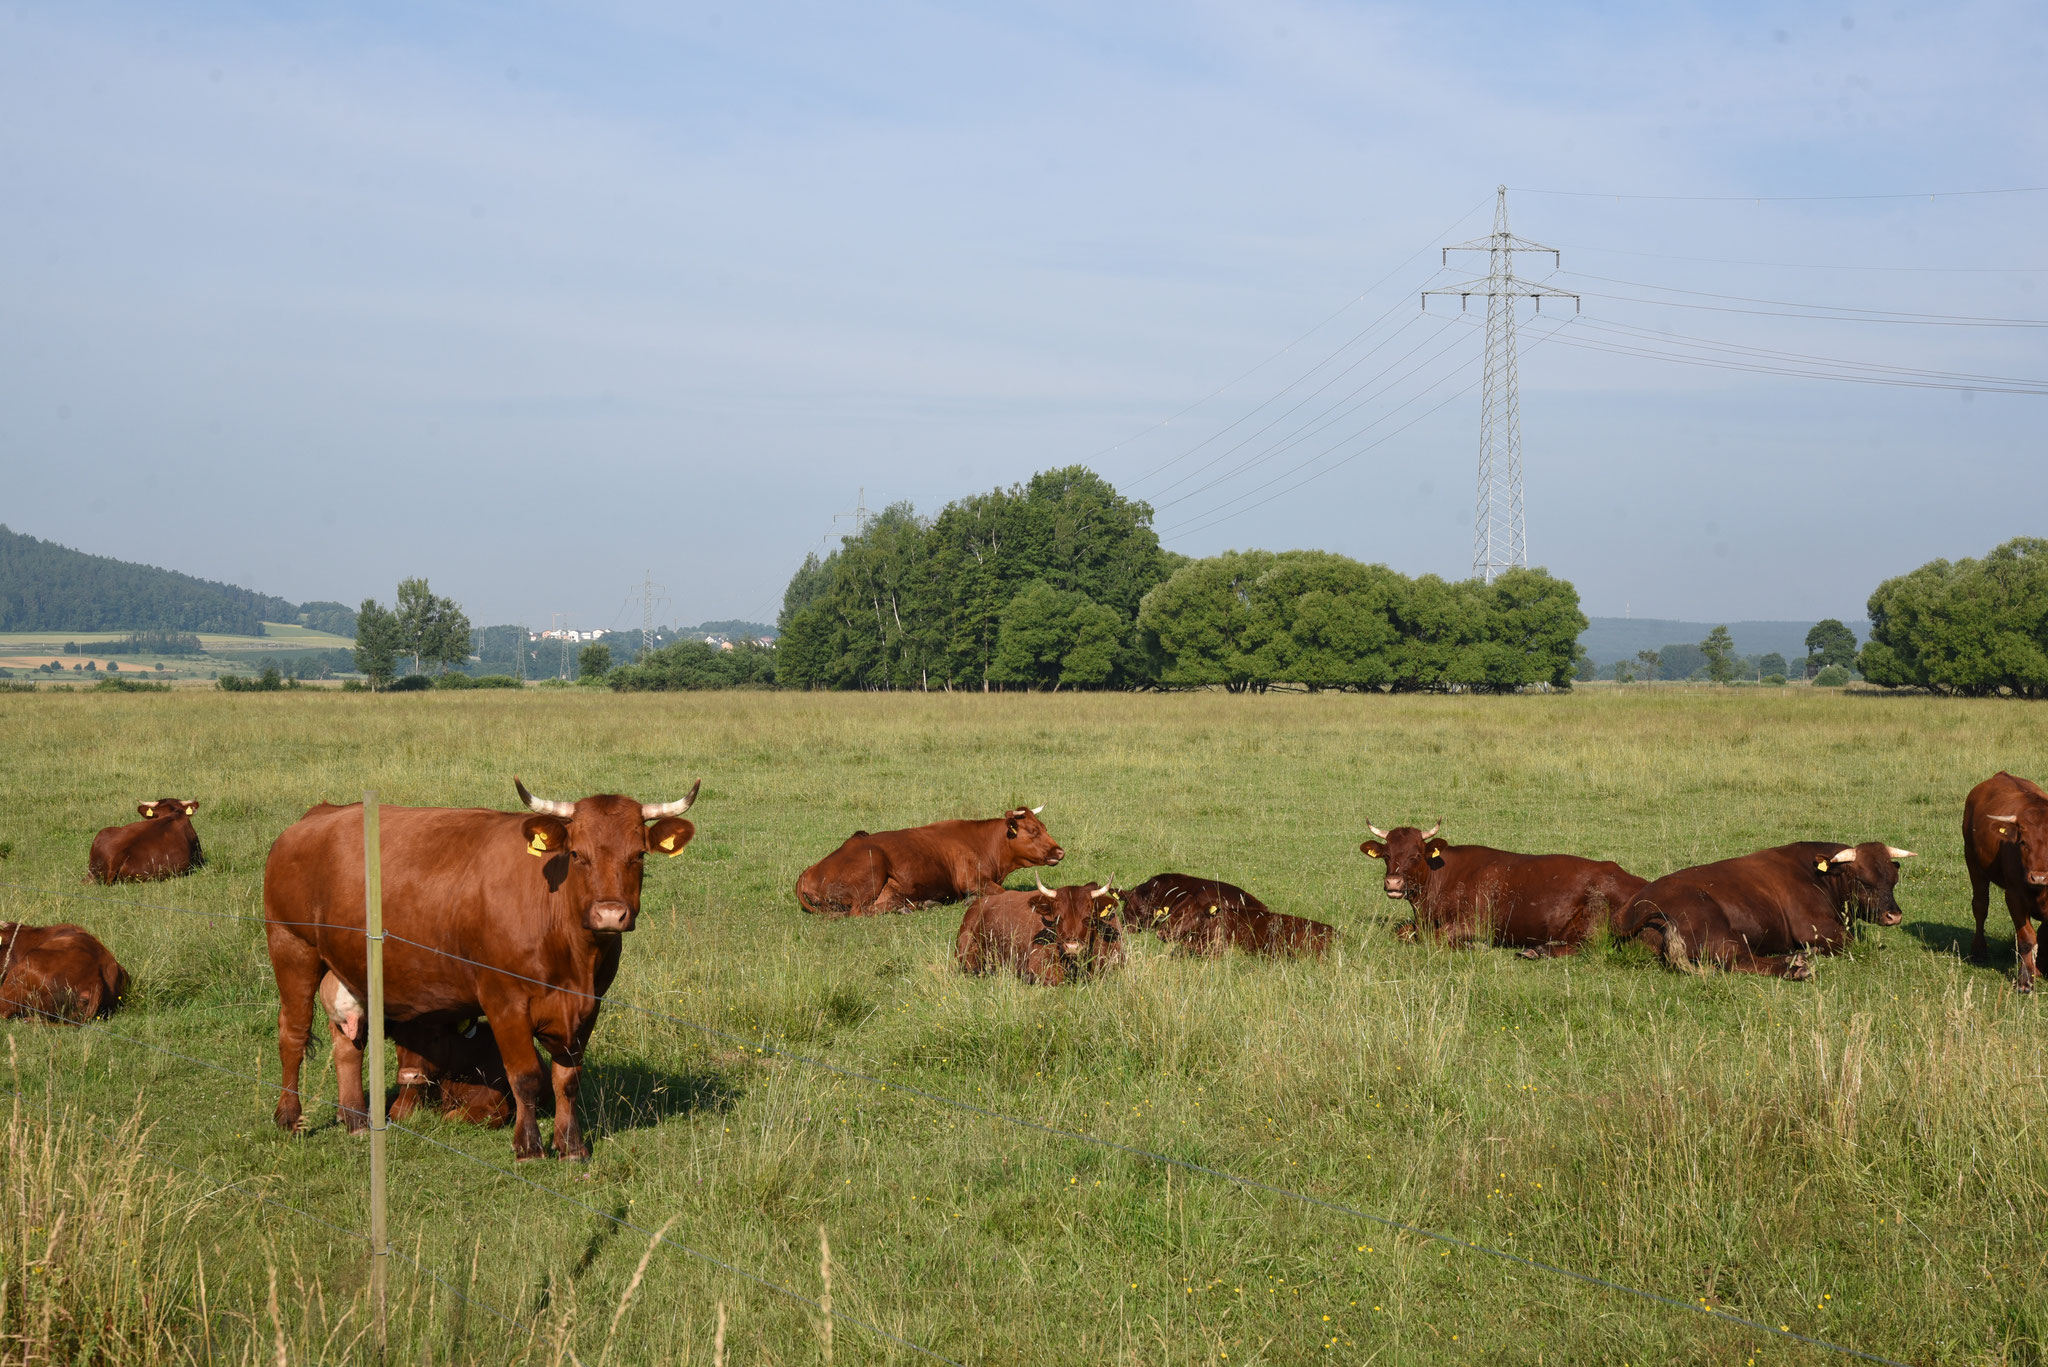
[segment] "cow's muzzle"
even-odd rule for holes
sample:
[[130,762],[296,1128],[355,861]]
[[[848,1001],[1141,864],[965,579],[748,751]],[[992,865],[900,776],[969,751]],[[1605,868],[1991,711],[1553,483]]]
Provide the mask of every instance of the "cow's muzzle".
[[593,903],[586,915],[586,925],[589,930],[600,932],[623,932],[632,930],[635,918],[634,910],[624,902],[607,900]]
[[1406,894],[1405,878],[1391,877],[1384,880],[1384,889],[1387,897],[1396,900],[1404,899]]
[[1881,913],[1877,919],[1879,925],[1887,927],[1899,925],[1903,920],[1902,912],[1896,909],[1892,909]]
[[1048,866],[1059,864],[1064,857],[1064,849],[1056,845],[1050,852],[1047,861]]
[[2038,886],[2048,886],[2048,872],[2029,872],[2027,881],[2031,884]]

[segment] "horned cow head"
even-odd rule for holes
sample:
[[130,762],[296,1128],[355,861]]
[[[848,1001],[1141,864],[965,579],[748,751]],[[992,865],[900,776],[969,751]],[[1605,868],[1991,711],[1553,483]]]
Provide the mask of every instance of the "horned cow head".
[[552,891],[566,894],[588,931],[619,934],[635,928],[646,854],[654,852],[672,857],[680,853],[696,833],[694,824],[682,818],[702,788],[700,779],[679,802],[643,803],[617,795],[592,796],[573,803],[534,796],[515,776],[515,788],[523,804],[534,814],[521,823],[520,833],[528,853],[541,861]]
[[1815,875],[1827,883],[1846,919],[1860,917],[1888,927],[1900,924],[1903,917],[1893,894],[1901,872],[1897,860],[1914,857],[1914,852],[1880,842],[1870,842],[1845,848],[1816,860]]
[[1043,810],[1043,803],[1039,807],[1010,809],[1003,814],[1009,858],[1015,861],[1014,867],[1055,866],[1064,858],[1064,850],[1051,836],[1039,815]]
[[1369,857],[1383,860],[1386,865],[1383,885],[1386,896],[1394,900],[1408,900],[1416,896],[1432,870],[1441,866],[1445,843],[1435,838],[1441,827],[1440,822],[1424,832],[1410,826],[1383,830],[1369,824],[1368,828],[1377,839],[1368,839],[1360,845],[1360,851]]
[[136,809],[145,820],[170,819],[182,816],[188,817],[195,813],[199,805],[198,801],[173,798],[161,798],[156,800],[139,802]]
[[1984,818],[1992,827],[2001,844],[2015,846],[2027,883],[2034,886],[2048,886],[2048,803],[2034,801],[2006,815],[1990,815]]

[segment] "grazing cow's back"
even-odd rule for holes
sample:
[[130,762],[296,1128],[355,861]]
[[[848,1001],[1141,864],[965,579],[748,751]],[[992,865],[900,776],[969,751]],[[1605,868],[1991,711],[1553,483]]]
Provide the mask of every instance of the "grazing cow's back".
[[977,898],[969,906],[956,937],[956,961],[964,973],[983,974],[1006,968],[1039,985],[1057,985],[1070,979],[1107,971],[1124,961],[1120,933],[1112,918],[1116,895],[1111,889],[1093,883],[1030,891],[1000,891]]
[[1803,980],[1811,976],[1810,952],[1835,953],[1849,943],[1851,922],[1858,917],[1896,926],[1902,917],[1894,898],[1900,860],[1912,853],[1877,841],[1849,847],[1838,842],[1801,842],[1674,872],[1644,886],[1613,919],[1616,939],[1636,939],[1661,955],[1669,965],[1691,971],[1708,962],[1739,971]]
[[805,870],[796,884],[796,897],[804,911],[832,917],[901,912],[956,901],[973,894],[1000,892],[1005,879],[1023,868],[1058,865],[1064,853],[1037,815],[1043,808],[1017,808],[995,819],[946,821],[909,829],[876,833],[857,831],[835,851]]
[[1272,957],[1296,955],[1322,956],[1334,941],[1335,928],[1321,922],[1271,911],[1260,899],[1234,884],[1177,873],[1159,874],[1123,894],[1125,920],[1136,929],[1149,929],[1184,953],[1213,956],[1230,946],[1242,952]]
[[137,804],[142,820],[121,826],[104,828],[96,835],[89,852],[87,881],[105,884],[127,881],[147,881],[183,875],[205,864],[203,852],[191,818],[198,805],[196,800],[166,798]]
[[2048,794],[2035,782],[2002,772],[1976,786],[1966,798],[1963,825],[1965,863],[1972,883],[1972,911],[1976,922],[1971,955],[1980,960],[1988,954],[1984,930],[1992,884],[2002,888],[2015,931],[2016,991],[2030,992],[2038,972],[2036,922],[2048,922]]
[[109,950],[91,933],[75,925],[32,926],[19,923],[0,923],[0,1018],[29,1018],[55,1023],[77,1024],[111,1015],[128,992],[131,979]]
[[[475,809],[384,808],[380,814],[387,1020],[394,1030],[418,1029],[422,1041],[483,1013],[509,1075],[516,1105],[515,1154],[524,1159],[541,1153],[537,1116],[542,1073],[534,1042],[538,1037],[552,1056],[558,1154],[586,1157],[575,1106],[585,1046],[619,962],[621,936],[637,923],[644,855],[680,853],[695,831],[681,815],[696,795],[671,804],[646,804],[614,794],[569,803],[536,798],[517,786],[532,815]],[[300,1123],[299,1075],[320,979],[332,971],[358,999],[366,998],[363,920],[363,836],[361,808],[322,806],[283,833],[272,848],[265,875],[266,934],[280,993],[280,1048],[285,1087],[274,1118],[288,1130]]]
[[1406,900],[1414,909],[1416,930],[1428,929],[1444,946],[1463,947],[1483,938],[1492,944],[1524,948],[1526,958],[1571,955],[1647,882],[1613,863],[1568,855],[1530,855],[1473,845],[1452,845],[1435,837],[1440,825],[1425,831],[1405,826],[1386,831],[1369,827],[1375,837],[1360,844],[1361,852],[1386,862],[1383,888],[1389,899]]

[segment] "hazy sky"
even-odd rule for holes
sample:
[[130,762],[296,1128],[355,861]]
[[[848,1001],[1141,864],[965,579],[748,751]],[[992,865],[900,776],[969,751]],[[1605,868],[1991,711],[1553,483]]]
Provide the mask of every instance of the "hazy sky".
[[[647,568],[670,590],[663,618],[772,617],[791,569],[857,500],[920,508],[1079,461],[1154,505],[1173,549],[1319,546],[1412,572],[1469,573],[1481,330],[1417,299],[1445,244],[1487,232],[1494,184],[1603,195],[1509,194],[1514,230],[1560,249],[1586,313],[1545,343],[1570,306],[1524,316],[1521,372],[1531,560],[1576,581],[1590,613],[1715,619],[1850,616],[1881,577],[2048,529],[2044,396],[1852,385],[1593,351],[1659,329],[1712,344],[1966,374],[2048,379],[2048,330],[1953,325],[1956,318],[2048,319],[2047,193],[1787,202],[1615,199],[1605,195],[1840,196],[2048,185],[2048,19],[2031,4],[1914,6],[1143,5],[131,4],[0,5],[0,519],[15,530],[300,599],[386,597],[400,575],[423,574],[482,621],[638,623],[626,599]],[[1807,304],[1944,316],[1842,321]]]

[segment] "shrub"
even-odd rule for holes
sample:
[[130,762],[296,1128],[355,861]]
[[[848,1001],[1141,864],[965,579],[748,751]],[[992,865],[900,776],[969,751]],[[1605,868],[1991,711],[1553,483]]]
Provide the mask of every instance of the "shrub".
[[424,674],[411,674],[400,678],[388,685],[384,691],[394,692],[428,691],[434,687],[434,679]]
[[1772,673],[1767,675],[1762,679],[1762,683],[1768,686],[1784,686],[1787,682],[1787,676],[1781,673]]
[[438,690],[448,690],[521,688],[521,683],[517,678],[504,674],[475,676],[451,671],[436,677],[432,686]]
[[1813,681],[1816,686],[1827,687],[1842,687],[1850,681],[1849,670],[1838,664],[1831,664],[1821,669],[1816,675]]
[[107,677],[100,680],[94,687],[95,692],[121,692],[125,693],[146,692],[170,692],[170,684],[115,677]]

